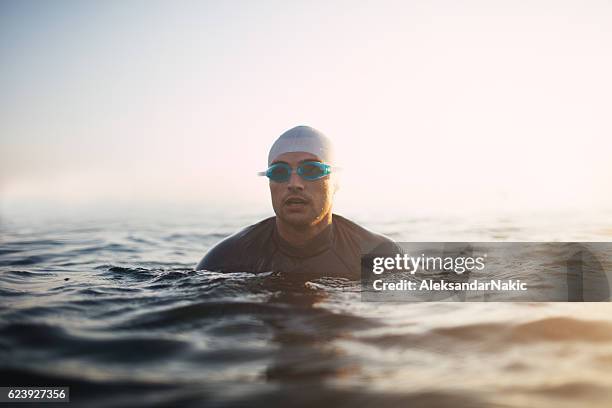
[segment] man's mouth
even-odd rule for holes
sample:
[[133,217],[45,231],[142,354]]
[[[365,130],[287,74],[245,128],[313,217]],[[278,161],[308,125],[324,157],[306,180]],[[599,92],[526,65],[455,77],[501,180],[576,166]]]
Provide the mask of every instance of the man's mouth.
[[285,205],[289,207],[300,207],[305,205],[309,202],[307,200],[299,197],[291,197],[285,200]]

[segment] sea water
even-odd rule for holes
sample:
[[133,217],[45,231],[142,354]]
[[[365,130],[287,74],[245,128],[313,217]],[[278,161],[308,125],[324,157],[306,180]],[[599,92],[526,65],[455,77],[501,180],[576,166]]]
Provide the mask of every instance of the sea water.
[[[383,303],[361,302],[359,283],[332,277],[306,281],[283,275],[192,271],[204,253],[225,236],[270,214],[219,214],[217,216],[191,214],[153,217],[3,218],[0,224],[0,377],[4,386],[70,386],[71,406],[101,407],[152,406],[275,406],[394,407],[401,406],[612,407],[612,303],[476,303],[442,302]],[[612,219],[607,213],[586,217],[533,214],[481,217],[425,217],[396,216],[383,220],[357,214],[343,214],[368,227],[400,241],[612,241]]]

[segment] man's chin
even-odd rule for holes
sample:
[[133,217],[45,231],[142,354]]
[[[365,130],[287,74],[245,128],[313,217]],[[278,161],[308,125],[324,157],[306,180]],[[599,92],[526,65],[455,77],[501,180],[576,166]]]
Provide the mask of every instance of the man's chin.
[[312,222],[313,222],[312,217],[307,216],[306,214],[291,213],[289,214],[283,214],[282,220],[286,223],[297,229],[305,229],[311,226]]

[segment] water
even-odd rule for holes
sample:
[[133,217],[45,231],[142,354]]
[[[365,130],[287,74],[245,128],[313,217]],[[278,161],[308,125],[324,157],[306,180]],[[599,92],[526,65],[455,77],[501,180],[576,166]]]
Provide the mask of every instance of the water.
[[[147,406],[278,406],[393,407],[398,406],[607,407],[612,404],[612,308],[609,304],[524,303],[361,303],[358,283],[330,277],[306,282],[285,276],[193,272],[192,267],[213,244],[239,227],[261,219],[266,215],[225,216],[161,216],[157,218],[99,218],[42,220],[3,219],[0,232],[0,375],[3,385],[71,386],[71,406],[104,407]],[[521,216],[465,218],[426,218],[392,217],[374,222],[369,216],[351,217],[398,240],[515,241],[611,241],[612,230],[609,213],[591,217],[526,215]]]

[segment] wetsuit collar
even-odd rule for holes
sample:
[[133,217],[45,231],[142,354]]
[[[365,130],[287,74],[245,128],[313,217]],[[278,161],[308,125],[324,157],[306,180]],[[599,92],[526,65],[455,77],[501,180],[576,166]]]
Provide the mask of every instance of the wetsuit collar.
[[298,247],[294,246],[280,236],[275,225],[274,229],[273,238],[280,251],[291,257],[306,258],[314,256],[330,248],[333,242],[333,222],[317,235],[311,239],[303,246]]

